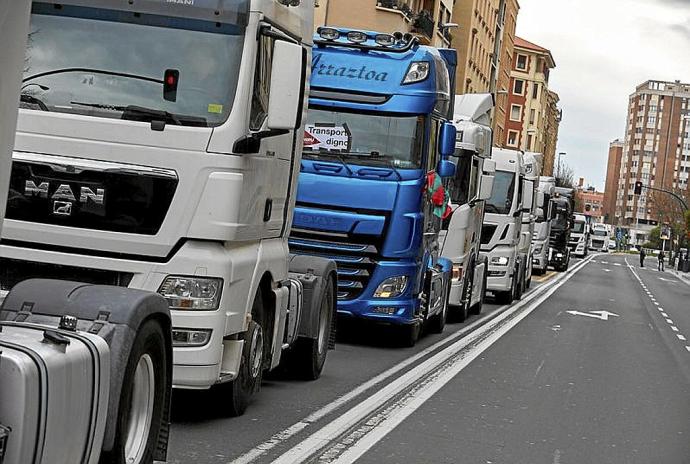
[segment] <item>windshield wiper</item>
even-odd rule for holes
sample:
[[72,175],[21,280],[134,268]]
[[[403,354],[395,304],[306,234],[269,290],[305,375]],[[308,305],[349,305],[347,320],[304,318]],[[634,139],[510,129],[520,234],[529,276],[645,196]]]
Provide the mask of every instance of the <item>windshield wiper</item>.
[[33,104],[31,105],[36,105],[43,111],[49,112],[50,111],[47,106],[43,101],[36,97],[30,94],[22,93],[20,97],[20,101],[24,103]]
[[370,155],[369,160],[379,161],[379,160],[384,162],[384,164],[394,172],[398,178],[399,182],[403,180],[403,178],[399,171],[394,164],[393,158],[386,156],[381,156],[376,153],[378,152],[371,152]]
[[203,118],[199,117],[183,116],[165,111],[152,108],[143,107],[134,105],[122,106],[106,104],[71,101],[71,104],[106,110],[122,112],[121,119],[144,122],[149,122],[158,121],[182,126],[186,125],[190,126],[207,127],[207,121]]
[[22,80],[22,83],[29,82],[42,77],[61,74],[81,72],[99,74],[133,79],[150,82],[163,85],[164,81],[163,80],[134,74],[90,68],[62,68],[58,69],[35,74],[27,77]]
[[485,206],[485,211],[491,213],[500,214],[499,209],[494,205],[490,203],[486,203]]
[[341,154],[332,152],[322,151],[316,152],[305,152],[305,154],[310,154],[334,158],[340,162],[345,169],[346,169],[350,176],[353,176],[354,174],[350,167],[347,164],[344,158]]

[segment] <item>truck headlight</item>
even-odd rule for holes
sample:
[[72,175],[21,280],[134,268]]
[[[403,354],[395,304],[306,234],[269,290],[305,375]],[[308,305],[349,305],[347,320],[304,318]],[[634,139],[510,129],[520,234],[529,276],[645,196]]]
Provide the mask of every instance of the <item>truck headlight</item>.
[[407,71],[406,75],[402,83],[403,85],[416,83],[424,81],[429,75],[430,67],[430,63],[425,61],[421,61],[419,62],[412,62],[409,67]]
[[208,311],[218,309],[222,290],[223,280],[216,278],[203,278],[174,276],[170,276],[165,279],[158,292],[167,300],[171,310],[199,310]]
[[394,276],[386,279],[379,285],[374,294],[374,298],[394,298],[403,294],[407,286],[408,280],[408,276]]
[[501,266],[507,266],[509,263],[509,258],[504,256],[499,256],[501,257],[492,257],[490,261],[491,266],[492,265]]

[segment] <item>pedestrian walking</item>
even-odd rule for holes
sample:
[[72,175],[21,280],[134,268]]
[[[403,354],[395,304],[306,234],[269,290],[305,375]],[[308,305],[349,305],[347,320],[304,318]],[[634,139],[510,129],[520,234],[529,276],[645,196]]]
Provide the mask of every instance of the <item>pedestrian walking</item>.
[[644,268],[644,262],[646,255],[644,248],[640,248],[640,267]]
[[664,251],[660,251],[659,255],[658,256],[658,271],[663,272],[664,270],[664,260],[665,256]]

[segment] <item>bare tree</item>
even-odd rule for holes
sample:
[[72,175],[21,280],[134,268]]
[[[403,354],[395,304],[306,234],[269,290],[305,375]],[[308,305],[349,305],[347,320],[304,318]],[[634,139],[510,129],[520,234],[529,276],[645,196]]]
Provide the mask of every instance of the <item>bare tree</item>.
[[562,163],[560,167],[559,171],[556,176],[556,186],[559,187],[570,188],[574,189],[576,185],[575,182],[575,171],[572,167],[565,163]]

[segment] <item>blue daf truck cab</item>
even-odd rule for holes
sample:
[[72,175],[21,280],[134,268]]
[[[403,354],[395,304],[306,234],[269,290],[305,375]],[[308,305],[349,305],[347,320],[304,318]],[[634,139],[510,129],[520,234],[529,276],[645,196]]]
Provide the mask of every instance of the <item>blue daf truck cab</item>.
[[446,158],[454,153],[456,130],[451,123],[456,52],[418,45],[418,39],[408,34],[384,34],[321,27],[316,33],[313,54],[311,88],[302,163],[290,242],[291,252],[327,257],[336,261],[338,268],[338,314],[343,318],[366,320],[392,326],[405,345],[414,345],[425,323],[429,331],[441,332],[445,325],[448,289],[452,273],[452,264],[440,256],[439,235],[443,218],[449,211],[447,195],[443,187],[444,181],[455,174],[455,165]]

